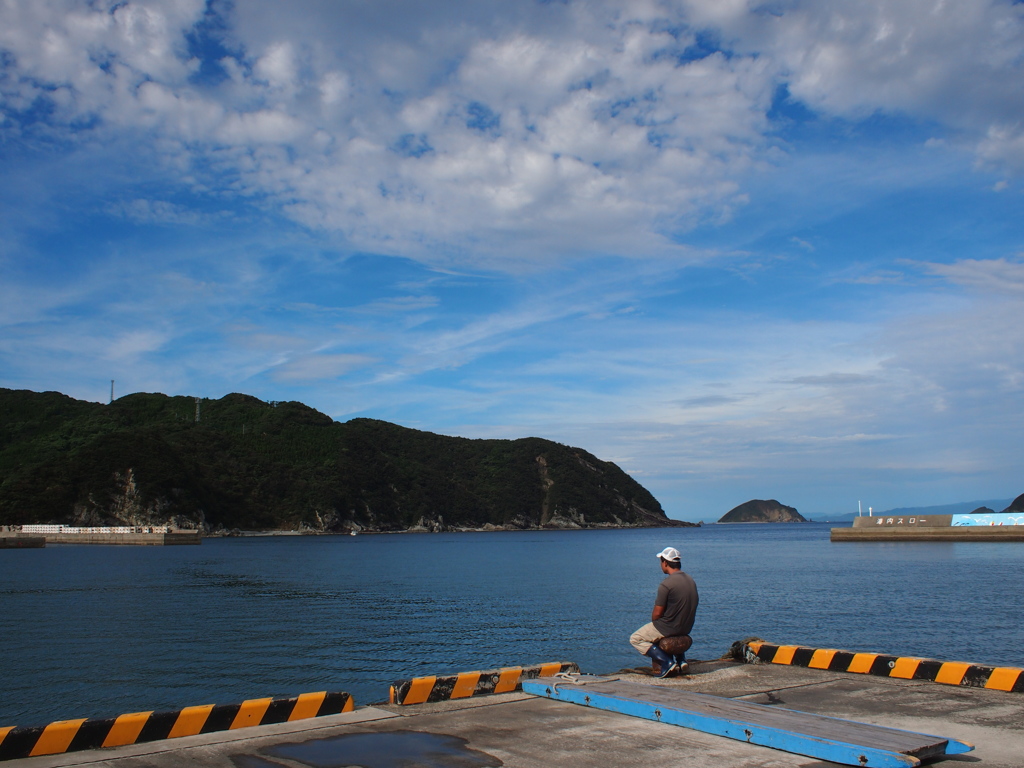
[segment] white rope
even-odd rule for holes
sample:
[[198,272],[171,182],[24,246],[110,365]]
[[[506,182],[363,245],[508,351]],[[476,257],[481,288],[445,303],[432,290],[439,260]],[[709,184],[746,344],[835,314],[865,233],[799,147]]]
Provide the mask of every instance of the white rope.
[[585,685],[602,682],[610,682],[619,680],[619,677],[611,677],[574,673],[562,672],[554,676],[558,679],[552,683],[552,689],[556,691],[559,684]]

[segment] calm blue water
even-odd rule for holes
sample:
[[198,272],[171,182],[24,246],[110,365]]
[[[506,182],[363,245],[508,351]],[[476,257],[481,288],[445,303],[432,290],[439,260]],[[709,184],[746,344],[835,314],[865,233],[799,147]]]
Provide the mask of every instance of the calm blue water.
[[207,539],[198,547],[49,546],[42,550],[0,550],[0,725],[34,725],[65,718],[92,717],[328,689],[350,691],[359,705],[384,701],[391,681],[411,676],[562,660],[577,661],[586,672],[609,672],[646,662],[627,643],[628,634],[647,620],[661,573],[654,555],[668,544],[679,548],[702,593],[690,658],[718,658],[736,640],[755,635],[771,641],[1016,666],[1024,666],[1024,545],[1009,543],[830,543],[828,524],[713,526],[689,529]]

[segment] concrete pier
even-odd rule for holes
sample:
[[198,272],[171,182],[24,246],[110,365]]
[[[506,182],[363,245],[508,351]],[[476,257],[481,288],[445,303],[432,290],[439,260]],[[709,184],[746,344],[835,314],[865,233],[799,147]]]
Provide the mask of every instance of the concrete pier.
[[44,547],[46,542],[45,537],[23,534],[0,532],[0,549],[9,549],[40,548]]
[[47,543],[78,544],[129,545],[147,545],[152,546],[201,544],[201,534],[197,531],[174,531],[165,533],[48,533],[44,535]]
[[5,530],[0,531],[0,537],[24,537],[28,536],[41,539],[46,543],[120,545],[177,545],[201,543],[201,533],[197,530],[176,529],[165,526],[80,527],[51,524],[33,524],[20,526],[4,526]]
[[832,528],[830,537],[833,542],[868,541],[929,541],[962,542],[966,541],[1009,542],[1024,541],[1024,513],[994,513],[986,514],[928,515],[885,515],[854,518],[852,527]]
[[[458,766],[462,767],[571,765],[577,768],[683,765],[693,768],[806,768],[833,765],[795,754],[670,725],[514,692],[403,706],[381,703],[326,717],[121,747],[14,760],[3,765],[43,768],[90,766],[97,768],[167,768],[184,765],[214,768],[278,768],[282,766],[332,768],[355,765],[385,768],[401,765]],[[630,670],[608,677],[885,726],[955,738],[975,745],[974,752],[938,759],[936,766],[972,763],[982,768],[1020,768],[1024,757],[1024,694],[776,664],[744,664],[731,661],[691,662],[690,676],[657,680]]]
[[946,528],[934,527],[903,528],[891,527],[866,527],[832,528],[830,532],[830,539],[834,542],[907,542],[911,541],[954,542],[979,541],[992,542],[1024,542],[1024,526],[994,527],[950,527]]

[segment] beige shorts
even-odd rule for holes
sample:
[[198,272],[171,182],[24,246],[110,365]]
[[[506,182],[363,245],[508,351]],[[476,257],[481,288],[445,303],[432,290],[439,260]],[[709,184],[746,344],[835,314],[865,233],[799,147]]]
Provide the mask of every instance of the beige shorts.
[[653,623],[648,623],[637,630],[631,635],[630,640],[631,645],[640,653],[645,655],[654,642],[665,636],[659,631],[658,631]]

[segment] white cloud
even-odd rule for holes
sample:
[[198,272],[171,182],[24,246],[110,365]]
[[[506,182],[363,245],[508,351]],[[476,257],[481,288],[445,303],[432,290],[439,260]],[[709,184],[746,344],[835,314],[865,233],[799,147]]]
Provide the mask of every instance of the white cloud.
[[1024,261],[1017,260],[997,259],[984,260],[966,259],[949,264],[933,263],[922,265],[931,273],[942,277],[954,284],[964,286],[982,294],[995,295],[1004,294],[1014,296],[1024,296]]
[[769,57],[794,97],[825,114],[857,119],[879,112],[904,114],[921,121],[936,121],[964,134],[976,144],[979,158],[1017,174],[1024,169],[1019,148],[1024,112],[1024,6],[998,0],[969,0],[937,3],[930,0],[863,0],[839,4],[788,0],[776,6],[773,13],[757,13],[753,3],[735,2],[726,11],[707,16],[708,2],[690,3],[696,17],[715,23],[738,50]]
[[307,384],[319,380],[334,380],[354,370],[372,365],[376,359],[367,356],[348,354],[307,354],[294,357],[276,366],[270,372],[275,380]]
[[137,222],[173,225],[194,225],[213,220],[220,217],[215,214],[203,212],[168,201],[138,198],[128,201],[122,202],[108,206],[108,210],[115,215],[123,216]]
[[285,113],[274,110],[259,110],[259,111],[230,115],[217,130],[217,138],[226,144],[287,144],[303,135],[305,128],[300,121]]
[[168,334],[156,332],[149,330],[136,330],[119,334],[107,347],[106,357],[110,360],[119,361],[134,358],[140,355],[158,351],[168,340]]
[[[216,85],[195,79],[200,67],[187,43],[207,9],[201,0],[88,4],[40,0],[31,4],[7,3],[0,10],[0,46],[9,56],[0,85],[6,107],[0,130],[31,130],[31,122],[12,127],[16,114],[47,102],[54,107],[51,131],[63,121],[73,139],[86,124],[110,141],[147,132],[165,165],[212,189],[270,200],[302,224],[344,234],[353,246],[451,264],[470,258],[504,264],[543,259],[559,253],[678,254],[671,237],[702,219],[719,220],[745,201],[740,182],[748,172],[772,160],[775,142],[768,114],[777,85],[785,82],[793,96],[827,115],[856,119],[879,111],[905,114],[962,132],[977,145],[979,162],[1011,171],[1024,169],[1020,125],[1024,125],[1023,6],[994,1],[866,0],[838,5],[787,0],[769,12],[750,2],[525,4],[306,3],[287,9],[255,1],[234,5],[224,41],[233,52],[219,62],[229,78]],[[693,61],[683,55],[703,27],[728,49]]]
[[440,303],[438,298],[434,296],[416,295],[401,296],[385,299],[381,299],[359,307],[357,311],[374,314],[382,314],[386,315],[407,313],[436,308]]
[[[991,411],[993,403],[1019,398],[1024,387],[1024,330],[1020,322],[1022,306],[1019,291],[1014,295],[1004,297],[991,293],[983,294],[978,301],[969,303],[945,302],[946,306],[906,317],[886,328],[881,340],[892,353],[885,365],[891,376],[899,375],[907,384],[904,401],[918,400],[921,408],[948,413],[966,425],[984,411],[987,419],[1008,417],[1007,429],[1015,418],[1013,409]],[[971,288],[978,288],[978,283],[970,283]]]
[[257,79],[267,82],[272,90],[291,91],[297,86],[298,68],[292,44],[286,41],[272,44],[263,55],[258,58],[253,66],[253,73]]
[[[1024,125],[1019,122],[1012,124],[995,124],[989,127],[984,138],[980,142],[978,146],[978,160],[980,165],[991,168],[1001,169],[1018,174],[1024,171]],[[1002,188],[997,183],[997,191]]]

